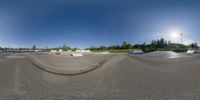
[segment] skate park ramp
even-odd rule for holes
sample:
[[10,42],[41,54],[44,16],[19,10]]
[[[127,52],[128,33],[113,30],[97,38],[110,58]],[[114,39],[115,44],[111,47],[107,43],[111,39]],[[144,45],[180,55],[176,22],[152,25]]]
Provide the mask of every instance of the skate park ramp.
[[148,53],[142,55],[144,56],[151,57],[164,58],[176,58],[185,57],[187,56],[182,53],[176,53],[172,51],[153,51],[155,52],[152,52]]
[[46,55],[32,55],[34,54],[28,56],[28,57],[32,63],[41,69],[42,69],[49,72],[56,74],[65,75],[75,75],[85,73],[93,70],[101,66],[109,60],[112,56],[113,55],[100,55],[92,56],[74,57],[70,57],[72,58],[60,56]]
[[3,50],[0,50],[0,54],[4,52]]

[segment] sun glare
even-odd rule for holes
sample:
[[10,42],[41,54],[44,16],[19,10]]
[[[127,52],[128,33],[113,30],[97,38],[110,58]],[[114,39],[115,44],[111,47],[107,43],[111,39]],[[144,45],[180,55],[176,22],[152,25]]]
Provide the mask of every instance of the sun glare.
[[172,32],[170,35],[171,38],[176,39],[179,37],[179,33],[175,32]]

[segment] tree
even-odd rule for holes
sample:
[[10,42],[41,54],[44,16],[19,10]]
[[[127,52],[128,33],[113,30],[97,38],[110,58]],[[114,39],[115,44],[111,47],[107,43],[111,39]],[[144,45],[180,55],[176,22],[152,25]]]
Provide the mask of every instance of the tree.
[[131,49],[132,47],[132,45],[131,44],[127,42],[123,42],[121,46],[121,49]]
[[165,38],[160,38],[162,39],[158,39],[157,41],[152,40],[154,41],[151,43],[151,47],[153,45],[154,47],[156,43],[156,48],[166,48],[168,44],[167,40],[163,39]]
[[190,48],[198,48],[198,47],[197,43],[191,43],[190,46]]
[[32,48],[32,50],[36,50],[36,45],[33,45]]
[[144,49],[148,48],[147,47],[146,43],[144,43],[141,48]]
[[92,46],[88,49],[91,50],[96,50],[96,47],[94,46]]
[[157,42],[154,40],[153,39],[150,45],[150,48],[155,49],[157,48]]
[[107,47],[105,46],[100,46],[99,49],[102,50],[107,50]]
[[132,47],[136,49],[141,49],[141,44],[136,44]]
[[65,44],[61,47],[59,48],[62,49],[64,51],[70,50],[71,48]]
[[72,51],[75,51],[79,49],[75,47],[76,48],[72,48]]
[[48,50],[49,49],[48,46],[45,46],[45,49]]
[[62,47],[62,51],[63,49],[65,51],[67,48],[66,44],[65,43]]

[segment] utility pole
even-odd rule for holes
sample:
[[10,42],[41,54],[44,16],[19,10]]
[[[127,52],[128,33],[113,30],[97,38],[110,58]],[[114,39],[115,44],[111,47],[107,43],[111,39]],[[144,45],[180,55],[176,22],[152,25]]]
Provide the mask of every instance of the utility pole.
[[183,43],[183,33],[180,33],[181,43],[182,45]]

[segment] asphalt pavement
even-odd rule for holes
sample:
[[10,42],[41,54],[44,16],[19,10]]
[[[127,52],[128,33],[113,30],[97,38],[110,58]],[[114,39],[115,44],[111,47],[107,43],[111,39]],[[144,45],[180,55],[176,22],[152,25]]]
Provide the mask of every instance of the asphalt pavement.
[[34,65],[29,59],[25,58],[6,57],[6,55],[0,56],[0,100],[200,100],[200,55],[192,55],[188,57],[182,58],[175,58],[171,59],[167,58],[158,58],[135,56],[130,56],[126,54],[120,54],[116,55],[100,67],[90,72],[78,75],[71,76],[63,75],[59,75],[55,74],[42,70]]

